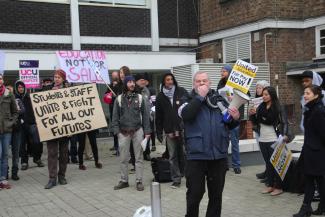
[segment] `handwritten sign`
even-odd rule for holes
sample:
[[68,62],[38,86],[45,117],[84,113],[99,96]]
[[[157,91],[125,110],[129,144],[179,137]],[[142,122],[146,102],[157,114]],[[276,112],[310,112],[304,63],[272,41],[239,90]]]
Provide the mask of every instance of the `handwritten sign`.
[[230,87],[231,88],[235,88],[246,94],[247,94],[255,76],[258,69],[258,67],[246,62],[238,59],[232,70],[227,81],[226,86]]
[[290,150],[286,147],[286,143],[282,142],[278,144],[277,144],[271,157],[270,161],[273,166],[281,178],[283,181],[292,160],[292,154]]
[[5,53],[4,52],[0,50],[0,73],[1,75],[4,74],[4,70],[5,58]]
[[107,126],[106,120],[98,95],[96,84],[88,84],[68,88],[39,92],[31,94],[31,100],[41,141],[45,141],[53,139],[76,134],[89,131]]
[[19,72],[20,80],[24,82],[27,89],[28,88],[37,88],[40,86],[39,71],[39,61],[37,60],[20,60],[19,63]]
[[56,54],[59,61],[60,66],[67,74],[67,80],[72,83],[99,83],[103,84],[105,83],[110,84],[110,81],[108,73],[108,66],[106,58],[106,55],[104,51],[57,51]]

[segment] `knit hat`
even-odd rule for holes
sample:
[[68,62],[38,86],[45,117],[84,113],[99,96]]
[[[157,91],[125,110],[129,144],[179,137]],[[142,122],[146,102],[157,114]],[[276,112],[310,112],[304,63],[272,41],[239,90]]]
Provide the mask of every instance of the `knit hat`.
[[303,77],[301,78],[309,78],[313,79],[313,72],[311,71],[307,70],[303,72],[301,76]]
[[127,76],[125,76],[124,82],[125,86],[129,81],[135,81],[135,78],[131,75]]
[[135,74],[134,79],[135,77],[135,81],[142,80],[140,79],[145,79],[145,77],[143,73],[138,73],[140,74]]
[[61,70],[63,69],[59,69],[55,71],[54,74],[54,75],[57,74],[65,81],[66,79],[66,75],[65,71]]
[[233,68],[229,65],[224,65],[223,68],[224,69],[229,73],[231,73],[232,69]]
[[256,87],[258,85],[263,87],[264,88],[270,86],[269,82],[265,80],[259,80],[258,82],[257,80]]

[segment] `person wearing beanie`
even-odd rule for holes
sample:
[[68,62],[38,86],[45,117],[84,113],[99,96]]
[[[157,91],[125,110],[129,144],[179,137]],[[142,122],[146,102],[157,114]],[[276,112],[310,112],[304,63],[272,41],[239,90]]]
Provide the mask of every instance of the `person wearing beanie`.
[[[48,159],[48,163],[49,179],[48,183],[45,187],[45,189],[50,189],[57,185],[57,178],[59,183],[59,184],[63,185],[67,184],[67,179],[66,181],[65,175],[69,158],[68,153],[68,137],[63,137],[47,141]],[[65,88],[66,73],[60,69],[54,72],[54,85],[52,89],[55,90]],[[57,169],[59,162],[59,170]]]
[[11,187],[7,180],[8,164],[8,149],[11,142],[12,130],[18,119],[18,112],[16,103],[14,95],[5,87],[4,82],[3,76],[4,75],[0,74],[0,110],[2,114],[0,117],[0,154],[1,152],[0,159],[0,189],[10,189]]
[[[240,174],[241,172],[240,166],[241,166],[240,156],[239,143],[239,126],[238,126],[231,130],[230,131],[230,135],[232,154],[232,166],[235,173],[236,174]],[[224,65],[221,69],[220,73],[221,77],[221,78],[218,84],[217,89],[219,91],[221,89],[225,88],[226,84],[232,70],[232,67],[229,65]],[[243,109],[244,107],[242,106],[239,110]],[[229,100],[229,98],[225,99],[228,100]]]
[[128,176],[128,167],[130,156],[130,143],[132,140],[134,149],[135,159],[136,185],[136,189],[139,191],[144,191],[143,178],[143,151],[141,145],[142,140],[143,142],[144,136],[149,139],[150,134],[149,112],[147,102],[142,95],[135,92],[135,78],[132,76],[126,76],[124,80],[124,92],[118,96],[114,103],[112,122],[113,133],[118,136],[120,159],[120,167],[121,177],[119,183],[114,188],[115,191],[124,188],[129,187]]

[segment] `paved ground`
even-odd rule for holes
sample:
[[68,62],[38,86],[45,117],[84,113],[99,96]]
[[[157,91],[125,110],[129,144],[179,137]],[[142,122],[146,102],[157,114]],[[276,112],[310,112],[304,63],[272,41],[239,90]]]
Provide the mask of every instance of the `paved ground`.
[[[152,179],[151,168],[149,162],[145,162],[145,176],[144,183],[146,188],[144,192],[137,192],[134,185],[135,175],[130,174],[130,187],[119,191],[114,191],[113,186],[118,182],[119,174],[118,158],[114,157],[109,153],[108,148],[112,146],[111,144],[101,145],[101,160],[104,164],[103,169],[96,169],[93,161],[85,161],[88,168],[86,171],[80,171],[76,165],[70,164],[67,173],[67,177],[69,184],[64,186],[58,186],[50,190],[45,190],[44,187],[48,180],[47,167],[41,168],[33,167],[25,171],[20,171],[20,180],[16,182],[10,181],[13,186],[12,190],[0,190],[0,216],[45,216],[47,217],[58,216],[62,217],[67,216],[89,216],[98,217],[102,216],[119,217],[132,217],[136,209],[144,205],[150,205],[150,183]],[[231,171],[228,172],[224,191],[222,216],[229,217],[289,217],[299,209],[303,197],[295,194],[285,193],[276,197],[259,193],[264,186],[255,179],[255,173],[262,170],[264,166],[247,166],[242,168],[242,175],[236,175]],[[168,183],[161,185],[162,203],[162,212],[164,217],[180,217],[185,215],[185,195],[186,189],[184,180],[180,189],[175,190],[170,188]],[[207,204],[207,196],[205,196],[201,203],[201,216],[205,216],[205,212]],[[154,154],[161,154],[164,148],[159,144],[158,151]]]

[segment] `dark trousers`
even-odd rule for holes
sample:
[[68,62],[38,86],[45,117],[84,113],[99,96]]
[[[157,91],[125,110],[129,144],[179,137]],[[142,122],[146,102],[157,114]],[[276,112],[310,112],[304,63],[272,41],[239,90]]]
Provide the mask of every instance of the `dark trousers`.
[[187,212],[185,217],[199,217],[199,208],[200,202],[205,192],[205,181],[207,181],[208,194],[209,198],[208,207],[206,213],[206,217],[221,217],[222,198],[222,194],[224,186],[225,180],[225,176],[227,169],[228,164],[226,159],[220,159],[218,160],[188,160],[186,164],[186,184],[187,190],[186,194],[187,208]]
[[309,206],[310,206],[314,196],[315,188],[315,182],[316,182],[319,189],[320,197],[320,203],[322,207],[325,207],[325,181],[324,176],[317,176],[309,175],[305,175],[304,197],[304,199],[303,203]]
[[23,127],[22,139],[21,144],[21,149],[20,154],[21,152],[21,163],[28,163],[29,154],[33,155],[33,160],[36,161],[41,159],[41,156],[43,152],[43,146],[42,142],[40,142],[39,136],[36,124],[30,124],[32,125],[24,124]]
[[72,159],[77,159],[78,152],[77,143],[78,137],[76,135],[72,135],[74,136],[69,137],[70,144],[69,155],[72,161]]
[[260,149],[263,156],[264,160],[266,163],[266,168],[267,186],[270,187],[274,187],[278,189],[282,189],[282,181],[280,177],[274,168],[270,161],[272,155],[274,151],[274,150],[271,146],[275,143],[273,142],[259,142]]
[[116,135],[113,136],[114,142],[114,147],[117,152],[119,149],[118,136]]
[[83,155],[85,147],[86,135],[88,136],[91,147],[95,162],[98,163],[99,158],[98,157],[98,150],[96,136],[97,131],[95,130],[87,132],[78,134],[78,140],[79,144],[78,153],[79,161],[79,165],[83,165]]
[[[49,178],[52,179],[56,179],[57,175],[64,177],[66,172],[68,160],[68,139],[65,137],[59,139],[51,140],[47,142],[48,156],[48,162]],[[59,171],[57,171],[57,166],[59,160]],[[59,153],[59,158],[58,156]]]
[[22,135],[23,131],[21,127],[20,128],[13,130],[12,135],[11,143],[12,159],[12,174],[16,174],[17,175],[19,168],[19,158],[20,148],[22,137]]

